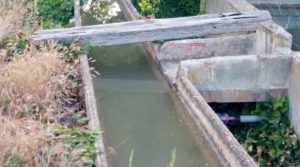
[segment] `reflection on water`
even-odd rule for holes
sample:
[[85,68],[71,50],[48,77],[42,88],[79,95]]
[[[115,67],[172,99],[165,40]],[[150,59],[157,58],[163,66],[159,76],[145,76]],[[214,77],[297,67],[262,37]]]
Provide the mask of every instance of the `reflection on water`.
[[113,0],[108,0],[107,2],[103,2],[98,0],[97,1],[89,0],[85,2],[83,7],[82,8],[83,12],[85,13],[83,19],[85,25],[92,24],[104,24],[110,22],[114,22],[118,21],[113,19],[114,18],[119,18],[115,16],[117,16],[121,14],[121,10],[118,4]]
[[[154,74],[146,58],[143,50],[136,44],[122,45],[96,48],[91,52],[90,56],[96,59],[96,63],[91,63],[91,65],[101,72],[101,77],[94,80],[94,86],[103,129],[109,164],[110,167],[124,167],[128,166],[131,151],[134,150],[133,163],[133,167],[166,167],[171,158],[171,153],[172,149],[176,148],[176,167],[191,167],[220,166],[219,162],[201,135],[195,134],[191,127],[186,124],[191,122],[186,120],[187,118],[183,113],[187,112],[181,109],[183,105],[171,98],[172,91],[160,80]],[[84,24],[97,24],[102,22],[94,18],[93,12],[89,12],[84,14],[83,18]],[[117,22],[123,20],[121,13],[118,13],[116,17],[113,17],[106,22]]]

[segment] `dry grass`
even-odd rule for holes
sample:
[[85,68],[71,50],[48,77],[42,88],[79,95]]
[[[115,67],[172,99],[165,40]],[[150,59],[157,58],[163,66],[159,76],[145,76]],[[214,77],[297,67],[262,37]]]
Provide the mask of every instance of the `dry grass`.
[[[63,58],[64,51],[58,48],[56,44],[52,43],[37,45],[30,44],[27,39],[23,40],[18,38],[14,39],[13,42],[8,42],[12,35],[17,34],[20,30],[19,24],[22,19],[25,21],[28,14],[24,14],[22,9],[21,0],[0,0],[0,134],[1,138],[0,143],[0,166],[49,167],[83,166],[85,162],[81,158],[88,150],[80,147],[71,148],[70,144],[73,140],[84,141],[84,138],[74,139],[70,134],[64,133],[56,134],[55,130],[59,130],[60,125],[69,125],[69,121],[73,124],[73,115],[83,108],[80,93],[80,88],[77,87],[80,82],[79,67],[79,63],[78,59],[70,63],[65,62]],[[28,42],[25,48],[20,48],[16,46],[23,43]],[[9,38],[3,42],[5,37]]]
[[62,73],[64,70],[66,65],[55,48],[49,48],[45,47],[38,50],[34,48],[29,49],[29,51],[23,55],[14,59],[3,66],[0,66],[0,85],[2,89],[0,91],[0,113],[4,114],[13,118],[19,118],[25,116],[24,113],[30,113],[31,116],[33,113],[41,114],[42,110],[46,110],[47,114],[51,113],[51,111],[56,110],[57,97],[56,96],[59,90],[60,84],[66,77]]
[[23,13],[22,3],[18,0],[7,1],[5,0],[0,0],[0,42],[8,35],[15,34],[18,32],[21,19],[22,19]]
[[1,116],[0,121],[0,133],[1,137],[0,144],[0,157],[2,157],[0,160],[0,166],[8,166],[8,163],[12,163],[14,161],[20,161],[35,162],[35,158],[41,147],[45,144],[47,140],[47,136],[42,130],[43,125],[40,122],[24,120],[7,120]]
[[43,99],[51,98],[52,89],[48,87],[48,83],[56,77],[56,75],[63,71],[63,67],[64,65],[62,61],[59,57],[59,53],[55,50],[43,51],[36,51],[35,49],[31,49],[30,51],[21,57],[13,60],[12,62],[9,62],[5,69],[5,81],[12,87],[16,87],[17,91],[23,94],[30,94],[36,97]]
[[53,42],[48,45],[41,45],[37,47],[31,47],[23,54],[0,66],[0,134],[1,138],[0,143],[0,166],[19,166],[30,167],[34,166],[38,167],[43,166],[59,167],[68,166],[82,166],[82,161],[74,161],[80,158],[81,154],[84,150],[79,149],[71,150],[67,150],[69,146],[60,139],[54,134],[55,126],[58,122],[60,115],[59,111],[68,112],[61,103],[61,92],[63,91],[67,81],[67,75],[75,71],[73,66],[67,65],[62,58]]
[[0,133],[1,137],[0,144],[0,166],[15,166],[34,167],[32,166],[40,167],[44,167],[49,166],[53,167],[76,166],[82,166],[82,162],[78,161],[71,161],[79,158],[82,150],[77,150],[70,152],[66,152],[67,145],[56,139],[53,133],[53,126],[48,126],[48,128],[43,128],[47,126],[38,121],[26,120],[8,120],[0,115]]
[[62,59],[61,54],[54,43],[29,48],[24,54],[14,58],[10,61],[0,65],[0,134],[1,138],[0,143],[0,166],[10,166],[9,164],[16,164],[27,167],[36,166],[36,167],[43,166],[57,167],[70,166],[83,166],[83,161],[79,160],[82,153],[86,151],[85,149],[70,149],[69,144],[64,143],[53,132],[56,128],[55,124],[60,124],[60,119],[64,114],[68,114],[72,117],[73,112],[71,108],[66,107],[63,100],[70,100],[69,96],[76,95],[76,92],[72,93],[68,80],[68,76],[78,76],[78,70],[75,61],[72,65],[68,64]]

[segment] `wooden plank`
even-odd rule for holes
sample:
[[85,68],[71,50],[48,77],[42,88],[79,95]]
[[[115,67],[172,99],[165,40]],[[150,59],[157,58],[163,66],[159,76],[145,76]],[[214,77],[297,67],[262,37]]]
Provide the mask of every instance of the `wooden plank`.
[[74,12],[75,26],[77,27],[81,26],[81,21],[80,6],[80,0],[74,0]]
[[74,38],[79,37],[80,42],[83,44],[90,42],[95,46],[110,45],[132,43],[161,40],[186,38],[200,36],[223,34],[236,32],[255,31],[259,23],[270,20],[272,19],[268,11],[258,11],[256,12],[216,14],[199,16],[162,19],[137,20],[133,21],[109,24],[79,27],[41,31],[36,32],[32,37],[33,41],[44,40],[56,40],[63,43],[71,43]]
[[137,10],[133,5],[131,1],[132,0],[117,0],[117,4],[118,3],[120,7],[122,12],[127,20],[136,20],[141,18],[141,16]]

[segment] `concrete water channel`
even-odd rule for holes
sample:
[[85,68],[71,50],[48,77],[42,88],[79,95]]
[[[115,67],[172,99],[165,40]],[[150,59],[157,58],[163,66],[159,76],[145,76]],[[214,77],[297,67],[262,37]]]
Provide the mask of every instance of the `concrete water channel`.
[[[187,167],[198,167],[207,166],[216,167],[221,165],[217,157],[207,143],[201,133],[195,131],[193,125],[189,124],[190,120],[185,114],[187,113],[181,103],[174,94],[160,73],[157,67],[149,58],[147,54],[139,44],[132,44],[128,45],[107,46],[93,49],[89,56],[95,59],[96,63],[89,64],[101,73],[101,77],[94,80],[94,86],[102,128],[107,157],[109,166],[114,167],[123,167],[128,165],[129,158],[132,150],[134,151],[133,158],[133,165],[139,167],[164,167],[169,163],[172,149],[176,148],[176,166]],[[87,13],[83,13],[83,25],[100,24],[102,19],[96,19],[95,11],[90,11]],[[122,13],[117,13],[116,15],[107,19],[106,22],[124,21]]]
[[[251,158],[209,105],[208,102],[228,103],[235,102],[246,102],[269,101],[276,97],[289,96],[289,115],[296,132],[300,135],[300,107],[298,102],[300,98],[300,53],[292,50],[292,36],[285,29],[269,19],[253,24],[251,29],[214,35],[196,39],[175,40],[166,42],[146,42],[139,44],[108,46],[94,49],[90,56],[96,59],[98,63],[89,63],[102,73],[101,77],[94,80],[94,90],[89,77],[89,67],[86,56],[82,56],[81,64],[82,68],[87,110],[90,114],[92,129],[100,129],[99,118],[103,132],[96,142],[98,153],[96,166],[106,167],[106,155],[110,166],[127,166],[131,152],[134,150],[134,166],[166,166],[170,158],[171,150],[176,148],[177,152],[176,162],[177,166],[218,166],[253,167],[257,166],[256,162]],[[103,22],[117,22],[127,20],[136,20],[142,18],[129,0],[117,0],[123,13],[109,12],[109,17],[106,10],[108,6],[101,6],[98,0],[94,9],[82,15],[84,25],[99,24]],[[233,12],[235,16],[247,12],[258,12],[257,8],[245,0],[208,0],[206,6],[206,14]],[[67,34],[67,30],[55,30],[37,34],[34,38],[45,37],[44,39],[55,38],[69,38],[78,30],[87,42],[90,38],[97,42],[97,36],[91,36],[91,32],[98,31],[97,26],[91,31],[81,31],[93,27],[83,27],[75,29]],[[95,90],[99,112],[97,114],[93,94]],[[102,140],[104,136],[105,150]],[[110,8],[117,9],[116,5]]]

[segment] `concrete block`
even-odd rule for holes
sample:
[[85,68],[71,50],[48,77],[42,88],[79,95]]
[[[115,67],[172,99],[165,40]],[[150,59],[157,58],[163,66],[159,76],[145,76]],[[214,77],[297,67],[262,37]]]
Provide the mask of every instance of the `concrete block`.
[[242,56],[237,56],[239,57],[221,58],[215,63],[213,71],[215,83],[215,89],[218,90],[232,90],[237,89],[235,90],[254,89],[256,86],[256,82],[258,75],[258,69],[257,58],[254,56],[248,56],[245,58]]
[[197,59],[182,61],[179,68],[179,75],[187,77],[190,81],[201,93],[208,102],[242,102],[265,101],[273,100],[273,98],[287,95],[291,62],[291,56],[273,55],[260,56],[252,55],[248,55],[246,56],[238,56],[218,57],[202,59]]
[[260,88],[267,89],[283,89],[283,88],[287,89],[288,87],[289,80],[289,76],[291,65],[291,56],[287,55],[283,55],[275,56],[274,55],[267,58],[259,57],[258,64],[259,62],[259,77],[257,83],[258,84]]
[[175,83],[175,79],[177,74],[180,62],[178,61],[160,61],[159,66],[162,72],[169,83],[171,85],[173,85]]
[[281,52],[287,49],[287,50],[291,50],[292,44],[292,37],[290,33],[289,33],[280,26],[274,22],[272,21],[268,21],[270,22],[261,23],[258,28],[257,31],[257,55],[266,54],[272,54],[277,52]]
[[289,105],[289,115],[291,122],[295,129],[297,134],[300,135],[300,91],[300,52],[295,52],[293,55],[291,69],[289,87],[288,91]]
[[219,37],[199,39],[194,39],[180,40],[165,42],[161,47],[159,51],[158,60],[162,61],[167,60],[180,60],[195,59],[230,55],[232,56],[237,55],[242,55],[255,54],[256,46],[256,35],[252,33],[253,34],[241,35],[236,35],[223,37]]
[[214,89],[214,83],[212,73],[212,69],[210,67],[203,65],[204,66],[199,66],[199,67],[194,69],[188,70],[187,76],[193,84],[197,86],[197,85],[201,86],[201,89]]

